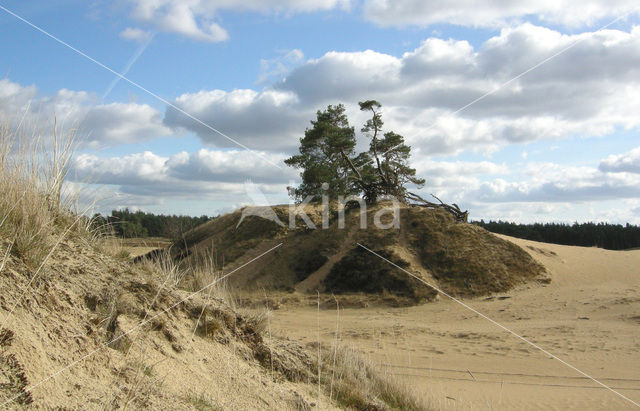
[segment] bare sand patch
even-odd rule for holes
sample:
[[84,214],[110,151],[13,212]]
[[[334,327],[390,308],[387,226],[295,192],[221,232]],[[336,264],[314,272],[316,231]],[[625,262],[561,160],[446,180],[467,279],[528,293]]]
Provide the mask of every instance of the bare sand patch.
[[[413,307],[395,308],[376,307],[340,309],[337,334],[343,343],[355,347],[379,365],[380,369],[398,376],[442,408],[464,409],[627,409],[633,405],[473,313],[445,297],[437,301]],[[504,293],[464,300],[471,306],[635,401],[640,402],[640,256],[640,250],[616,251],[541,243],[500,236],[520,246],[547,268],[552,280],[550,284],[529,283]],[[271,325],[273,332],[306,343],[318,340],[316,322],[320,322],[320,339],[329,345],[336,336],[336,309],[317,310],[307,306],[285,305],[273,314]]]

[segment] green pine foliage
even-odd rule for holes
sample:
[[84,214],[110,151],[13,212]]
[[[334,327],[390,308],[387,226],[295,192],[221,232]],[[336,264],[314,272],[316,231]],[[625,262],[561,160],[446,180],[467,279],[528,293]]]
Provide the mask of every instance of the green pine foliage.
[[371,202],[375,202],[380,196],[389,195],[399,199],[405,198],[407,193],[406,184],[412,184],[421,188],[425,183],[424,179],[416,177],[416,170],[408,166],[411,148],[404,143],[404,137],[392,131],[388,131],[380,137],[384,125],[380,112],[381,104],[373,99],[358,103],[361,111],[370,111],[372,116],[365,124],[361,130],[366,135],[371,138],[369,151],[363,154],[369,160],[362,173],[364,197]]
[[404,137],[391,131],[383,132],[383,123],[380,111],[381,104],[373,99],[359,103],[361,111],[370,112],[372,117],[361,127],[361,132],[370,139],[369,150],[359,153],[355,153],[356,141],[356,134],[345,113],[345,107],[341,104],[335,106],[329,105],[326,110],[317,112],[316,120],[311,121],[312,127],[306,130],[304,136],[300,141],[299,154],[285,160],[286,164],[301,170],[302,183],[298,187],[290,188],[291,195],[300,202],[309,197],[314,201],[320,201],[323,195],[335,198],[340,195],[349,196],[361,196],[369,203],[376,203],[380,198],[392,196],[401,201],[406,199],[407,192],[406,185],[410,183],[420,188],[426,181],[416,177],[416,170],[408,166],[410,147],[404,143]]
[[[296,188],[291,188],[294,197],[301,200],[308,196],[312,196],[314,201],[320,201],[322,193],[331,196],[356,194],[359,190],[357,186],[348,177],[350,173],[349,165],[345,157],[353,157],[356,141],[354,128],[350,126],[342,103],[335,106],[329,105],[325,111],[318,110],[316,120],[311,120],[312,128],[306,130],[304,136],[300,141],[299,154],[289,158],[284,162],[290,166],[301,169],[302,184]],[[323,182],[328,184],[326,190],[322,188]]]

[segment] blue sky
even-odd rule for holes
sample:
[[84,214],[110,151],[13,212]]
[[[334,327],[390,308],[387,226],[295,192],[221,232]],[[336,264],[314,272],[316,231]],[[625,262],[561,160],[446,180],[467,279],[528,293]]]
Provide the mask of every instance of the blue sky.
[[[297,171],[286,168],[281,161],[296,151],[298,141],[317,109],[344,102],[352,123],[358,130],[365,119],[357,109],[358,100],[379,99],[387,128],[403,134],[414,150],[412,163],[427,182],[422,194],[432,193],[470,209],[472,218],[530,221],[600,221],[640,223],[640,16],[635,1],[574,0],[490,2],[453,1],[435,5],[420,1],[346,0],[291,1],[155,0],[29,2],[0,0],[1,6],[119,72],[181,110],[228,135],[251,152],[205,128],[122,79],[113,86],[115,75],[0,9],[0,71],[0,111],[6,123],[47,133],[54,115],[68,128],[79,127],[84,140],[72,168],[72,181],[98,190],[98,211],[124,207],[179,214],[216,214],[252,202],[246,192],[246,180],[258,186],[272,203],[287,203],[286,186],[297,179]],[[462,111],[458,110],[493,89],[498,90]],[[543,65],[511,80],[549,58]]]

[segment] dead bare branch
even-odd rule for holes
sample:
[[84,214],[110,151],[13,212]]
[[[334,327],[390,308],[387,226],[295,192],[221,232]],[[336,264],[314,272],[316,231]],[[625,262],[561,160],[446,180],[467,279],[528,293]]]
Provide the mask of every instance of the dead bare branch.
[[462,211],[456,203],[451,205],[445,203],[436,196],[432,194],[430,195],[436,199],[439,203],[430,202],[419,195],[411,192],[406,192],[406,199],[410,201],[414,202],[415,205],[427,208],[434,209],[440,208],[452,214],[455,218],[457,222],[467,222],[468,218],[468,210]]

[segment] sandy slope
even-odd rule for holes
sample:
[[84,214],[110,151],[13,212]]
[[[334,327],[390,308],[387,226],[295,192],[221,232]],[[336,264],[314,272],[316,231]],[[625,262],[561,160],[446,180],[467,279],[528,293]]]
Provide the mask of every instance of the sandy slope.
[[[439,406],[458,409],[615,409],[635,408],[632,404],[447,298],[443,297],[437,302],[409,308],[376,308],[340,310],[338,323],[340,340],[357,347],[391,373],[399,375]],[[640,403],[640,274],[640,251],[615,251],[539,243],[502,236],[526,249],[534,258],[546,266],[552,277],[551,285],[528,285],[493,298],[466,299],[467,304],[635,401]],[[317,340],[316,324],[319,316],[321,338],[329,344],[335,337],[337,314],[335,310],[318,311],[306,307],[286,308],[273,312],[272,331],[305,342]]]
[[[305,354],[296,344],[269,338],[265,341],[251,323],[233,313],[222,301],[204,293],[195,296],[170,286],[160,273],[96,251],[81,238],[60,243],[39,278],[17,258],[5,255],[0,265],[0,409],[26,409],[21,403],[31,395],[33,403],[30,409],[108,410],[119,409],[187,410],[192,409],[294,409],[317,402],[317,386],[303,382],[291,382],[278,373],[278,361],[292,360],[294,365]],[[273,358],[271,370],[260,364],[258,358]],[[8,244],[0,238],[0,250],[8,250]]]

